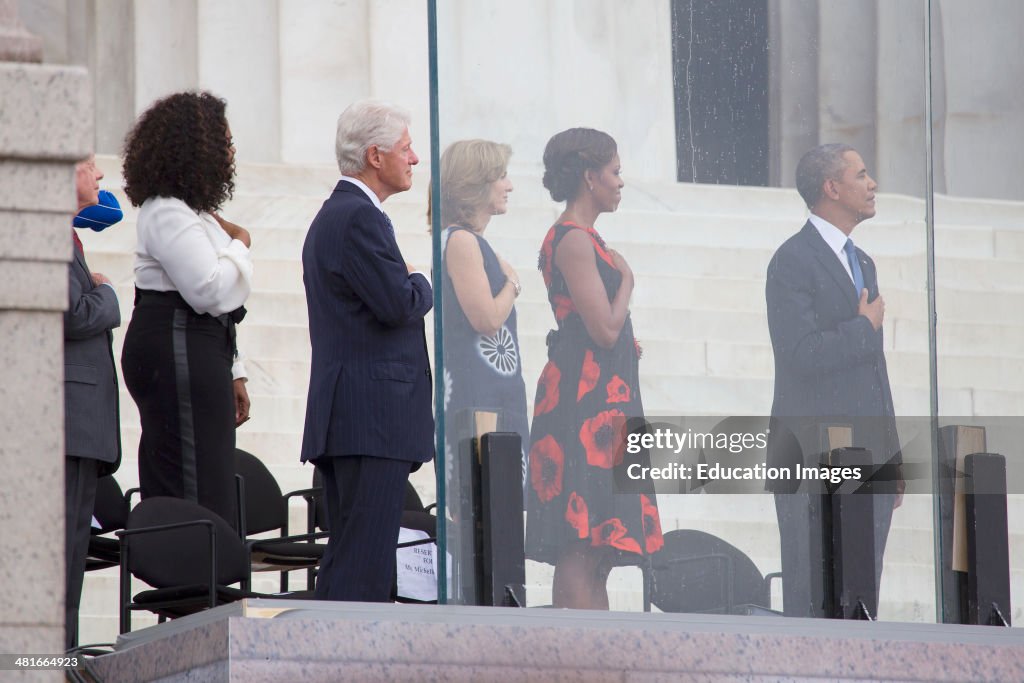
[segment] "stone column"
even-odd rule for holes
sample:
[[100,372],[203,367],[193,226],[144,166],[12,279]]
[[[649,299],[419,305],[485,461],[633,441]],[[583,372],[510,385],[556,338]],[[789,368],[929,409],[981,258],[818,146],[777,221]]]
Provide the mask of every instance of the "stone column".
[[[429,164],[429,137],[430,133],[428,47],[427,16],[427,3],[417,0],[392,0],[388,2],[369,2],[367,7],[368,73],[369,96],[393,102],[408,109],[412,118],[410,133],[414,141],[414,146],[424,163],[421,169],[426,169]],[[439,42],[446,39],[439,35]],[[419,59],[412,55],[423,55]]]
[[818,79],[817,75],[819,43],[817,0],[769,0],[770,115],[769,131],[770,149],[770,184],[785,187],[794,187],[796,165],[805,152],[818,144]]
[[16,0],[0,0],[0,61],[23,62],[42,62],[43,44],[40,38],[28,32],[20,21],[18,13],[18,5]]
[[820,52],[818,67],[819,115],[819,143],[839,142],[854,145],[870,169],[876,168],[876,92],[877,24],[875,3],[863,0],[854,2],[825,2],[819,4]]
[[[300,164],[320,162],[334,164],[334,140],[338,116],[347,105],[370,94],[370,39],[367,31],[370,0],[355,0],[341,4],[310,3],[305,0],[279,0],[280,39],[280,72],[281,160],[285,163]],[[423,157],[428,157],[429,141],[414,138],[414,146]],[[421,118],[416,122],[422,131],[429,132],[429,120]],[[415,54],[405,45],[397,51],[404,55]],[[397,97],[398,103],[407,106],[406,97]]]
[[[43,47],[42,62],[49,64],[79,65],[86,67],[93,78],[92,98],[101,114],[96,120],[94,148],[98,153],[119,154],[125,134],[135,119],[135,0],[19,0],[19,18],[31,32],[41,37]],[[142,3],[147,7],[155,3]]]
[[218,2],[203,2],[198,5],[198,73],[200,86],[227,100],[227,114],[239,160],[245,162],[277,162],[281,160],[281,112],[278,14],[278,0],[218,0]]
[[[15,0],[0,0],[0,88],[5,106],[0,107],[0,269],[5,283],[0,288],[0,367],[4,368],[0,391],[0,523],[0,639],[4,653],[56,654],[63,650],[64,537],[63,312],[67,305],[67,264],[71,257],[70,218],[75,208],[74,163],[92,151],[93,120],[88,74],[82,67],[40,66],[41,44],[20,29]],[[63,681],[60,671],[35,671],[18,680]]]
[[[509,143],[513,148],[512,167],[539,173],[544,146],[552,135],[568,127],[585,126],[602,129],[616,138],[625,171],[629,178],[674,181],[676,174],[670,3],[603,0],[575,0],[555,3],[544,0],[521,0],[515,3],[467,2],[438,2],[440,123],[442,147],[458,138],[481,137]],[[375,61],[375,76],[380,83],[392,79],[402,65],[397,54]],[[385,14],[379,11],[378,26],[385,26]]]
[[178,0],[173,3],[138,2],[133,8],[135,24],[134,39],[134,51],[137,80],[135,84],[135,112],[140,113],[161,97],[179,91],[198,88],[198,12],[195,0]]
[[1024,198],[1020,181],[1024,166],[1019,144],[1020,132],[1024,127],[1024,90],[1019,86],[1024,78],[1024,60],[1020,59],[1019,31],[1024,19],[1024,4],[1013,0],[991,0],[985,3],[942,2],[937,4],[940,9],[945,82],[945,126],[943,147],[935,152],[943,156],[949,195],[1019,200]]
[[[124,138],[134,121],[136,113],[134,107],[136,80],[136,71],[134,25],[134,3],[130,0],[98,0],[92,7],[89,17],[90,51],[89,60],[86,64],[93,78],[93,96],[97,111],[95,137],[95,151],[105,154],[120,154]],[[138,46],[143,52],[147,46]]]
[[877,80],[877,145],[876,166],[868,169],[880,184],[882,191],[923,197],[925,188],[925,71],[924,31],[926,7],[922,3],[901,1],[895,2],[880,0],[877,4],[877,31],[878,53]]

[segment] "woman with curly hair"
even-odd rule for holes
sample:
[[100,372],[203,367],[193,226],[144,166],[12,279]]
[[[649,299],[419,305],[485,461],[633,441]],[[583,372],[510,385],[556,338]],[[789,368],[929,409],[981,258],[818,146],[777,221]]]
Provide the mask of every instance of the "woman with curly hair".
[[234,191],[234,151],[223,100],[205,92],[184,92],[161,99],[144,112],[126,138],[124,156],[125,191],[132,204],[140,208],[137,221],[135,308],[126,335],[122,357],[124,381],[139,410],[142,430],[138,458],[142,496],[172,496],[196,501],[234,524],[238,522],[234,478],[235,428],[248,420],[249,404],[244,370],[235,346],[235,324],[241,321],[252,278],[249,232],[215,213]]
[[541,248],[539,263],[557,326],[548,336],[548,360],[538,382],[531,433],[526,538],[526,556],[555,566],[552,589],[554,606],[608,610],[607,577],[616,564],[634,564],[664,546],[654,492],[641,490],[628,493],[616,489],[616,473],[634,463],[650,466],[647,450],[634,454],[625,452],[626,421],[644,417],[639,381],[639,350],[634,337],[628,304],[634,287],[633,273],[622,255],[608,247],[594,225],[600,214],[617,210],[623,185],[616,143],[607,133],[587,128],[573,128],[554,135],[543,153],[544,173],[542,182],[556,202],[566,201],[565,210],[548,232]]

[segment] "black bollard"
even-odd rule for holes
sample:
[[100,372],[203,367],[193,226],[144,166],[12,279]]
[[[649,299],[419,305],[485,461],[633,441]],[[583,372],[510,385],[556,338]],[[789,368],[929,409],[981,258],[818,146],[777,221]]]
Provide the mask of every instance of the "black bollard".
[[1006,461],[1002,455],[989,453],[974,453],[965,457],[965,480],[968,564],[967,585],[967,624],[1010,626],[1011,613],[1006,486]]
[[828,519],[824,528],[831,529],[831,618],[874,620],[878,597],[878,588],[875,573],[874,511],[871,451],[863,448],[846,447],[833,450],[828,458],[828,466],[833,471],[860,472],[860,477],[846,479],[841,483],[829,485]]
[[525,566],[523,512],[522,452],[521,437],[515,432],[491,432],[483,435],[480,448],[480,491],[482,532],[480,553],[483,582],[482,590],[483,604],[498,606],[524,606]]

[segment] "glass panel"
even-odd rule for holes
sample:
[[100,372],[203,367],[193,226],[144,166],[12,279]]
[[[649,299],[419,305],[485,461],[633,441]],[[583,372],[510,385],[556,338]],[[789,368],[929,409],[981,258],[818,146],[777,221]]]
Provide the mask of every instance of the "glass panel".
[[[820,482],[802,481],[809,493],[791,494],[769,475],[798,477],[797,462],[819,475],[824,425],[852,427],[851,445],[871,447],[876,463],[886,462],[901,446],[921,477],[888,524],[896,482],[876,483],[877,496],[844,496],[843,513],[868,546],[887,547],[863,572],[883,575],[880,598],[844,582],[882,620],[932,621],[936,612],[933,556],[925,203],[925,4],[922,0],[649,2],[438,0],[439,179],[444,262],[434,266],[443,301],[445,443],[448,551],[452,558],[450,602],[479,602],[470,445],[481,412],[524,437],[526,493],[526,604],[642,610],[651,597],[654,610],[733,612],[783,611],[783,584],[764,577],[784,569],[776,504],[785,510],[788,556],[784,585],[790,614],[825,615],[827,552],[821,525]],[[825,215],[847,232],[876,209],[874,180],[856,175],[862,166],[878,182],[877,213],[852,234],[861,251],[854,264],[829,249],[795,188],[798,160],[823,142],[852,145],[823,155],[813,203],[829,192]],[[856,278],[872,292],[867,316],[881,317],[876,292],[885,299],[883,334],[857,312]],[[799,455],[785,449],[785,427],[800,433]],[[842,429],[832,432],[834,447],[844,443]],[[861,558],[850,546],[845,561]]]
[[[1024,17],[1024,6],[1014,2],[972,3],[945,0],[932,3],[932,68],[934,156],[938,378],[940,425],[979,425],[986,430],[965,452],[986,451],[1006,457],[1006,473],[1011,611],[997,581],[989,580],[987,588],[995,592],[985,603],[998,602],[1002,616],[1018,625],[1022,617],[1024,546],[1020,541],[1024,522],[1024,490],[1019,450],[1024,430],[1024,329],[1019,321],[1024,299],[1020,275],[1024,249],[1024,193],[1019,180],[1024,164],[1019,149],[1024,120],[1024,96],[1017,85],[1024,74],[1024,57],[1007,42]],[[951,571],[968,567],[967,533],[954,535],[947,527],[942,564],[944,620],[956,622],[968,617],[959,601],[966,588],[966,574]],[[998,523],[978,526],[980,561],[1006,568],[1006,561],[994,554],[1008,541]],[[953,500],[943,499],[942,518],[966,520],[966,499]],[[983,496],[985,506],[1002,499],[998,496]],[[992,619],[991,609],[983,609],[982,622]]]

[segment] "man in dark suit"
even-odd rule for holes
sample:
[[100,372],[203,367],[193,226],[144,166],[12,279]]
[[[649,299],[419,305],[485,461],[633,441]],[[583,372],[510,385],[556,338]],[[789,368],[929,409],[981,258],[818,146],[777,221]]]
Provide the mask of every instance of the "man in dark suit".
[[339,116],[336,151],[342,177],[310,226],[302,253],[312,352],[311,373],[301,460],[314,462],[323,477],[330,531],[328,544],[317,579],[316,596],[320,599],[382,602],[389,600],[395,573],[395,552],[408,474],[434,457],[431,376],[422,320],[433,304],[429,279],[407,265],[397,245],[393,226],[380,205],[389,197],[412,187],[412,166],[418,163],[408,132],[409,118],[404,111],[382,102],[364,101],[352,105]]
[[[795,474],[795,465],[818,466],[822,453],[830,449],[824,438],[827,425],[852,426],[853,445],[870,449],[875,464],[899,464],[900,452],[883,344],[884,299],[880,296],[875,264],[849,237],[859,222],[874,216],[876,185],[859,154],[850,145],[830,144],[814,148],[801,158],[796,171],[797,188],[812,214],[802,229],[779,247],[768,266],[766,288],[767,313],[775,364],[775,382],[767,465],[788,468]],[[823,546],[821,491],[794,479],[769,481],[769,489],[774,492],[782,547],[783,597],[785,614],[796,616],[824,616],[827,566]],[[893,509],[901,503],[903,479],[876,483],[874,499],[875,581],[880,580],[883,552]],[[866,605],[873,615],[877,605]]]
[[[73,257],[69,265],[69,305],[64,317],[65,430],[66,442],[65,474],[66,568],[66,643],[69,648],[76,644],[78,615],[97,487],[98,476],[111,473],[117,468],[121,455],[117,379],[112,348],[112,330],[120,325],[120,312],[116,292],[107,276],[89,270],[79,238],[72,227]],[[91,158],[76,165],[76,186],[79,210],[98,204],[99,181],[104,176]]]

